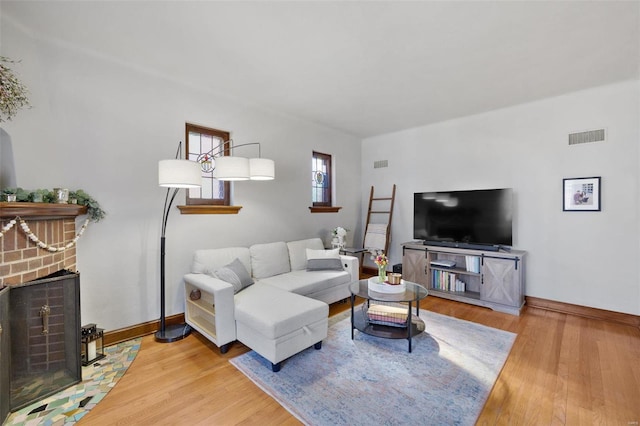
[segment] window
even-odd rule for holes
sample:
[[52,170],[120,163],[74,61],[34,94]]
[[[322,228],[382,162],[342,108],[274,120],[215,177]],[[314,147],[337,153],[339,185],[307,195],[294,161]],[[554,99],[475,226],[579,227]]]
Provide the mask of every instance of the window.
[[[202,165],[202,188],[188,189],[186,205],[230,205],[230,186],[229,182],[219,181],[213,177],[212,171],[215,166],[215,159],[207,153],[213,152],[216,155],[221,152],[218,148],[222,143],[227,141],[231,138],[228,132],[202,127],[187,123],[186,126],[186,145],[187,159],[194,161],[199,161]],[[222,153],[224,156],[229,154],[228,147]]]
[[312,202],[314,207],[323,206],[327,207],[331,205],[331,156],[327,154],[323,154],[318,152],[313,151],[312,162]]
[[215,179],[212,172],[215,166],[215,160],[209,153],[213,151],[213,156],[226,155],[231,155],[228,146],[221,147],[222,143],[230,140],[230,134],[227,132],[186,123],[185,136],[186,158],[201,163],[202,173],[202,187],[187,190],[186,205],[178,207],[182,214],[237,214],[242,206],[231,206],[230,183]]
[[333,180],[332,167],[332,159],[331,155],[320,153],[313,150],[312,157],[312,181],[312,205],[309,210],[314,213],[338,212],[341,208],[332,205]]

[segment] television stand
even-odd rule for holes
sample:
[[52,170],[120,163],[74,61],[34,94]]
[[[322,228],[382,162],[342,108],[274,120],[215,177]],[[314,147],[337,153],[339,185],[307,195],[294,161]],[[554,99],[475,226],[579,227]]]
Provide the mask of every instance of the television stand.
[[[486,307],[518,316],[524,303],[525,277],[525,250],[498,251],[504,247],[473,245],[463,247],[459,246],[443,245],[447,242],[428,242],[411,242],[403,244],[402,274],[404,279],[421,284],[428,289],[429,295]],[[454,261],[456,266],[450,267],[441,266],[443,260]]]

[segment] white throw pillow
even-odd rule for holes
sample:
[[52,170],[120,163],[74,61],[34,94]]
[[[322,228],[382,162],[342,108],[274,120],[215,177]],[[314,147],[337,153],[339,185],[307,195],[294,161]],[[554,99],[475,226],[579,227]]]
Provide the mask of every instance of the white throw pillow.
[[291,271],[306,269],[307,262],[306,249],[324,250],[324,246],[322,240],[319,238],[311,238],[307,239],[287,242],[291,267]]
[[340,259],[339,249],[322,250],[306,249],[307,260],[311,259],[334,258]]

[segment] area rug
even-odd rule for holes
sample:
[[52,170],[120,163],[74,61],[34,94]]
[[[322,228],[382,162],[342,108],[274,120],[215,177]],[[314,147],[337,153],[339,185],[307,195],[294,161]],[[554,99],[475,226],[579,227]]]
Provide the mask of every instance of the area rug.
[[85,415],[102,400],[124,374],[135,358],[140,348],[141,339],[139,338],[103,348],[106,357],[91,365],[82,368],[83,381],[47,398],[32,404],[11,414],[3,425],[34,426],[38,425],[51,426],[73,425]]
[[412,353],[408,353],[408,344],[406,339],[392,340],[370,336],[355,330],[355,340],[351,339],[350,321],[348,317],[332,325],[320,351],[310,348],[284,361],[280,372],[272,373],[270,363],[253,351],[232,359],[231,363],[302,422],[309,425],[404,425],[408,424],[473,425],[477,418],[508,355],[516,336],[515,334],[423,310],[418,315],[424,320],[426,331],[414,338]]

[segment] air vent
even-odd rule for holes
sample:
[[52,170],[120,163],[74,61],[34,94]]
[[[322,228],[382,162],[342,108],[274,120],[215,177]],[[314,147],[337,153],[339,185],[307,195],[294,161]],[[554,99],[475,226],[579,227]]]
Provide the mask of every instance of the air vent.
[[606,140],[606,133],[605,129],[599,129],[595,130],[592,130],[574,133],[570,133],[568,139],[568,145],[574,145],[595,142],[601,142]]
[[388,160],[377,160],[379,161],[374,161],[374,168],[383,168],[388,167]]

